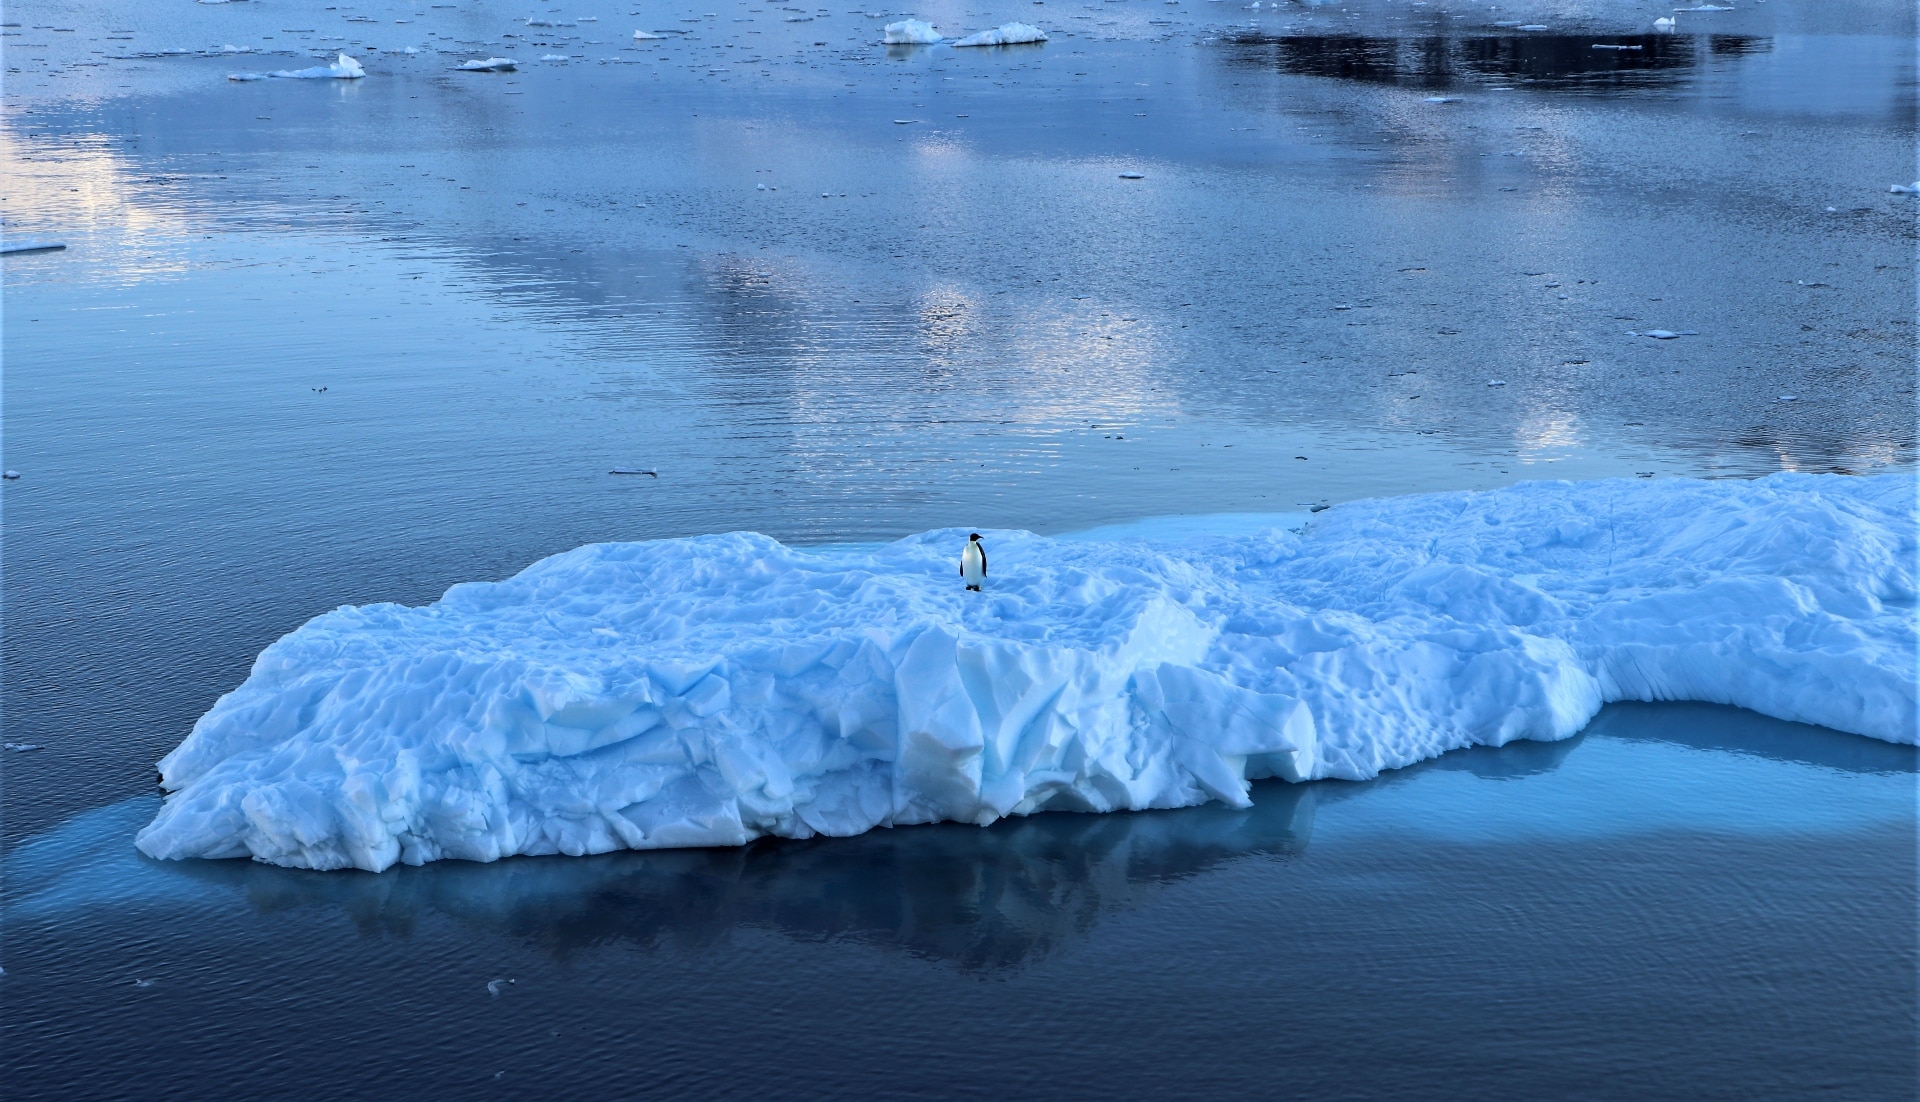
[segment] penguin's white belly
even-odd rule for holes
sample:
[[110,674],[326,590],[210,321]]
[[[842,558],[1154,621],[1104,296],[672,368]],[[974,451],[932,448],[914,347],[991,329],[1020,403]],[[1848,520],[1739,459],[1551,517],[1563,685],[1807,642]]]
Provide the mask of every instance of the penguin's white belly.
[[961,564],[964,583],[970,586],[978,586],[984,583],[985,567],[984,557],[977,548],[970,544],[963,551]]

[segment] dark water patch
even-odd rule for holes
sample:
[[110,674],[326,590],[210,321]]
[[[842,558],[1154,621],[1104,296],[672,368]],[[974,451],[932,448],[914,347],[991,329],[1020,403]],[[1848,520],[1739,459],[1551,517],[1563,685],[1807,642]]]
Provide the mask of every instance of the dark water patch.
[[1249,33],[1226,37],[1233,65],[1275,69],[1292,74],[1427,90],[1444,90],[1471,83],[1509,82],[1545,89],[1598,93],[1674,84],[1715,56],[1736,56],[1769,52],[1773,41],[1759,36],[1537,34],[1407,37],[1280,35]]

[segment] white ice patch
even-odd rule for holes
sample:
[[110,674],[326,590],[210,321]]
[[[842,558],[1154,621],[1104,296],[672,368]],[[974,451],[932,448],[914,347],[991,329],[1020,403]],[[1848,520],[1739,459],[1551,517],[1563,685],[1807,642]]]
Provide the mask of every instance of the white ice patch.
[[935,531],[880,547],[801,550],[752,533],[584,547],[540,561],[505,582],[457,585],[430,607],[348,606],[318,617],[263,651],[244,684],[221,699],[160,767],[170,796],[137,845],[152,857],[241,857],[318,869],[620,849],[741,844],[757,836],[852,835],[875,827],[948,820],[980,823],[1045,810],[1105,811],[1246,801],[1249,778],[1365,778],[1464,746],[1571,736],[1608,700],[1703,700],[1906,744],[1915,741],[1915,485],[1910,473],[1869,478],[1784,474],[1761,480],[1555,483],[1351,503],[1320,514],[1301,532],[1236,523],[1208,536],[1183,523],[1156,539],[985,532],[993,566],[984,593],[963,592],[956,563],[966,530]]
[[933,25],[919,20],[910,19],[886,25],[884,29],[884,44],[911,44],[928,45],[940,42],[943,37]]
[[663,40],[665,36],[648,32],[641,30],[635,30],[632,36],[634,40]]
[[284,70],[265,73],[229,73],[228,80],[242,82],[269,79],[360,79],[366,76],[365,70],[357,60],[341,52],[332,65],[311,67],[299,70]]
[[483,60],[468,60],[455,67],[460,71],[485,72],[503,72],[514,71],[517,66],[516,60],[500,57],[490,57]]
[[1048,36],[1036,27],[1022,23],[1012,22],[990,30],[979,32],[961,39],[952,44],[957,47],[977,47],[1039,43],[1048,42]]

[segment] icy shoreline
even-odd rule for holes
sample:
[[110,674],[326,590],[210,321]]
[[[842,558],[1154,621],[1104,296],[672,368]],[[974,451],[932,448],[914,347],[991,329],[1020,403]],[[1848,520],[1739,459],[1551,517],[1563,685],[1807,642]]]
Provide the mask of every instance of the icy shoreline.
[[318,617],[262,652],[245,684],[221,699],[161,766],[169,799],[137,844],[152,857],[251,857],[286,866],[383,869],[397,862],[742,843],[761,835],[851,835],[879,826],[947,820],[978,822],[1044,810],[1104,811],[1244,801],[1249,778],[1364,778],[1463,746],[1573,735],[1609,700],[1702,700],[1906,744],[1915,741],[1915,479],[1782,474],[1751,482],[1530,483],[1494,491],[1358,501],[1319,515],[1306,530],[1165,539],[1050,539],[1020,532],[987,532],[993,571],[985,594],[963,593],[953,567],[963,532],[938,530],[878,548],[805,551],[751,533],[584,547],[540,561],[505,582],[456,585],[434,606],[350,606]]

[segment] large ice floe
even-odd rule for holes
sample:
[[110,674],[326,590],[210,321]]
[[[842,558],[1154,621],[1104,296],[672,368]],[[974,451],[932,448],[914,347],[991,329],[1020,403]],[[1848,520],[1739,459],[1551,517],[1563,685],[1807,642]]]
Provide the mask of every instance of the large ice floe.
[[934,531],[882,546],[801,550],[752,533],[589,546],[541,560],[505,582],[456,585],[430,607],[348,606],[317,617],[262,652],[246,682],[220,700],[161,766],[168,799],[137,845],[153,857],[239,857],[323,869],[635,848],[737,845],[759,836],[851,835],[878,827],[949,820],[979,823],[1045,810],[1108,811],[1247,801],[1249,779],[1364,778],[1463,746],[1570,737],[1611,699],[1712,701],[1899,743],[1915,741],[1915,483],[1911,474],[1859,477],[1783,474],[1755,481],[1529,483],[1498,490],[1352,502],[1287,528],[1177,524],[1072,539],[990,531],[991,572],[985,593],[964,592],[956,565],[964,530]]

